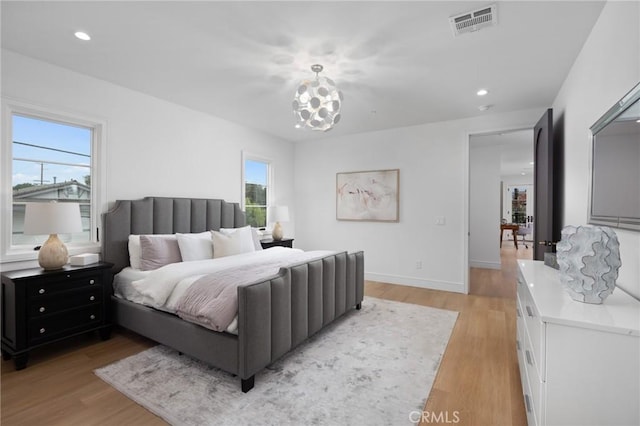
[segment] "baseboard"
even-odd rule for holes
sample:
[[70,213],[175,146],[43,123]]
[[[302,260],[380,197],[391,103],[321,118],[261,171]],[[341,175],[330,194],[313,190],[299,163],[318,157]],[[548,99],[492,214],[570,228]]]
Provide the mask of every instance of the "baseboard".
[[419,278],[393,275],[365,272],[365,280],[375,281],[393,284],[397,284],[410,286],[429,289],[446,291],[460,293],[464,294],[464,287],[463,283],[459,283],[421,279]]
[[469,266],[472,267],[476,268],[493,269],[497,269],[497,270],[501,269],[501,264],[500,262],[496,262],[478,261],[470,260],[469,262]]

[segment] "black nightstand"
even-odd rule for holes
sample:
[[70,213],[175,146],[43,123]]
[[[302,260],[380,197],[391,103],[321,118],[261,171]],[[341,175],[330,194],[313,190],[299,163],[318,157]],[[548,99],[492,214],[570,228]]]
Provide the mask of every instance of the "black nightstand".
[[110,336],[109,306],[111,293],[112,275],[110,263],[99,262],[84,266],[65,266],[62,270],[46,271],[41,268],[9,271],[2,274],[1,283],[0,301],[2,320],[1,350],[4,359],[13,359],[17,370],[26,368],[29,350],[82,333],[98,330],[102,339],[107,340]]
[[263,249],[266,249],[277,246],[284,247],[292,248],[294,239],[290,238],[284,238],[280,240],[269,239],[265,239],[260,241],[261,244]]

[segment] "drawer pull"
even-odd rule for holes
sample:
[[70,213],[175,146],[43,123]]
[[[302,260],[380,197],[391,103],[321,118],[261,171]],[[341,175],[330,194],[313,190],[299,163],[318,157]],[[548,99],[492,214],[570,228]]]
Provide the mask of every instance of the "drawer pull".
[[525,403],[527,412],[531,413],[532,412],[531,408],[531,404],[529,396],[526,394],[524,395],[525,399]]
[[40,313],[46,312],[44,311],[46,310],[45,307],[40,307],[39,310]]
[[91,314],[93,315],[90,315],[90,319],[93,320],[95,319],[95,315]]
[[94,279],[90,279],[89,282],[89,284],[95,284],[95,280]]
[[521,346],[519,340],[516,340],[516,342],[517,350],[521,350]]
[[527,363],[533,366],[534,365],[532,360],[531,353],[530,354],[529,350],[525,350],[525,354],[527,359]]
[[68,274],[67,273],[66,278],[71,278],[71,276],[72,275]]
[[38,291],[39,294],[43,294],[45,293],[45,289],[44,288],[40,288]]
[[518,307],[517,309],[516,307],[517,317],[521,318],[522,316],[520,311]]
[[92,301],[96,300],[95,299],[95,296],[91,295],[93,296],[90,296],[89,300]]
[[535,316],[530,306],[527,305],[526,307],[527,313],[529,317],[533,317]]
[[45,328],[41,328],[39,331],[40,334],[44,334],[46,330]]

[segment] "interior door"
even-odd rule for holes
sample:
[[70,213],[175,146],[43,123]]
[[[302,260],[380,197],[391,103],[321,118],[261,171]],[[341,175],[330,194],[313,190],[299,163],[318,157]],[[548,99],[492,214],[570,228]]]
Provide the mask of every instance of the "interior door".
[[555,153],[553,135],[553,118],[552,109],[548,109],[539,120],[534,129],[534,260],[543,260],[545,252],[555,251],[555,245],[560,236],[557,210],[560,206],[554,206],[554,196],[557,190],[558,174],[558,165],[555,161]]

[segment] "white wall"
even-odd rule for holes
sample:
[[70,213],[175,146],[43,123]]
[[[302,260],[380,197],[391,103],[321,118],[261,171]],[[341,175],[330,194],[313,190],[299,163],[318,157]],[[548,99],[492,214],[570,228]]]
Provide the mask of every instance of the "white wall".
[[[274,197],[281,203],[292,207],[291,217],[295,218],[293,198],[293,145],[233,123],[103,81],[23,56],[7,50],[2,50],[2,96],[20,100],[62,112],[70,112],[105,120],[107,124],[106,146],[107,158],[107,199],[109,206],[117,199],[134,199],[150,195],[163,196],[220,198],[239,203],[241,195],[241,151],[245,150],[258,156],[271,159],[275,168]],[[294,223],[283,224],[287,236],[294,236]]]
[[[435,123],[301,143],[295,146],[295,196],[297,209],[296,226],[296,245],[304,249],[326,248],[345,250],[365,250],[365,267],[367,279],[463,292],[467,272],[468,146],[469,134],[512,129],[531,128],[543,113],[542,109],[490,115],[477,118]],[[335,200],[336,172],[400,168],[400,221],[396,223],[352,222],[336,221]],[[445,226],[435,225],[438,216],[446,217]],[[415,268],[418,261],[422,261],[422,269]],[[498,216],[499,202],[495,202]]]
[[[563,127],[565,159],[564,166],[565,179],[563,224],[568,225],[586,225],[588,208],[588,184],[590,177],[589,154],[591,145],[588,130],[590,126],[636,84],[640,81],[640,2],[608,2],[579,55],[553,104],[556,127]],[[640,233],[616,229],[620,242],[622,263],[617,284],[640,299]]]
[[469,261],[470,267],[497,269],[501,268],[499,239],[500,209],[500,160],[501,146],[480,146],[474,145],[474,139],[472,135],[469,153]]
[[[533,175],[531,174],[523,175],[520,174],[516,175],[501,175],[501,179],[504,183],[505,186],[510,185],[510,186],[527,185],[533,185]],[[533,138],[532,140],[532,146],[533,144]]]

